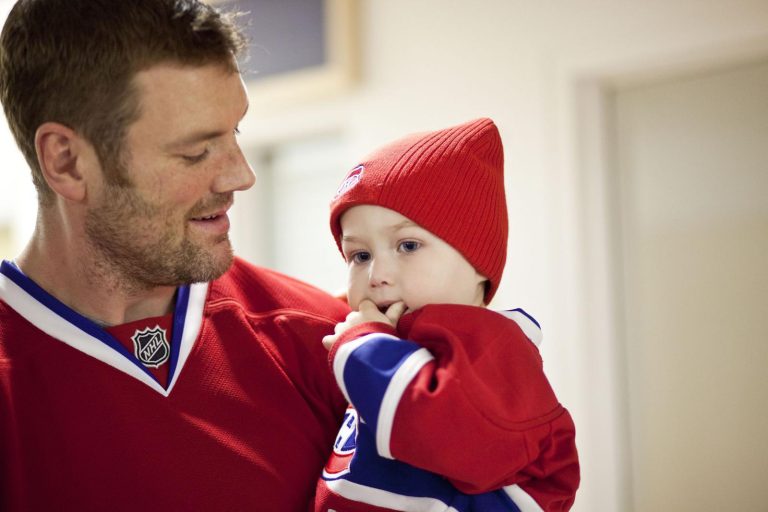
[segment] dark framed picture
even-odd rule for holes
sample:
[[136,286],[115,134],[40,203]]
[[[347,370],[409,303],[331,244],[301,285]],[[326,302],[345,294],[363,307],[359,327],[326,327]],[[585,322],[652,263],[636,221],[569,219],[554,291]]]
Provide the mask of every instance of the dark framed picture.
[[277,107],[286,103],[323,98],[352,86],[357,73],[356,30],[357,16],[355,0],[208,0],[212,4],[225,11],[239,13],[238,21],[249,40],[248,53],[239,65],[256,106]]

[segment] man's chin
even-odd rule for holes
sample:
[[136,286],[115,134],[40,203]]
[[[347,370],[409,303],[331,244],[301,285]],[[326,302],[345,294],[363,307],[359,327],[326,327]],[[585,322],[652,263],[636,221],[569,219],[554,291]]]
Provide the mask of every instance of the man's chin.
[[178,275],[180,282],[176,283],[178,285],[205,282],[209,282],[220,277],[230,268],[234,261],[234,255],[230,242],[227,240],[218,244],[212,249],[207,251],[200,249],[187,251],[189,257],[185,263],[184,268]]
[[234,261],[234,254],[230,251],[228,255],[221,263],[213,272],[209,280],[217,279],[227,272],[232,265]]
[[195,282],[206,282],[211,281],[220,277],[231,267],[234,261],[234,254],[231,246],[227,240],[226,246],[227,250],[220,254],[213,254],[211,260],[211,264],[206,275],[199,276],[202,278]]

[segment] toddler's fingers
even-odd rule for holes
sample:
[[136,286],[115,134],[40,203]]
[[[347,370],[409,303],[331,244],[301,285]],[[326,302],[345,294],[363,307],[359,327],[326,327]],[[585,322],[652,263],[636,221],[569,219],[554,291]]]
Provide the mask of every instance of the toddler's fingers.
[[405,311],[406,307],[405,302],[400,301],[390,305],[385,314],[385,315],[392,324],[394,326],[396,326],[399,319]]
[[337,340],[338,336],[336,335],[327,335],[323,337],[322,342],[323,346],[328,350],[330,350]]
[[369,299],[363,299],[358,306],[358,313],[365,315],[366,313],[369,314],[376,312],[379,312],[377,305]]

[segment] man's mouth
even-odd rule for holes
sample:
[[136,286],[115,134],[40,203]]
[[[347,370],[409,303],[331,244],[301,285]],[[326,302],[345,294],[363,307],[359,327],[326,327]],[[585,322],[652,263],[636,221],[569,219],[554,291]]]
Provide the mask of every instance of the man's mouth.
[[199,204],[199,208],[195,208],[196,212],[196,215],[190,215],[189,219],[193,221],[203,222],[204,221],[215,221],[221,217],[226,216],[228,211],[233,206],[233,198],[231,194],[219,197],[215,200],[208,201],[209,204]]
[[192,220],[199,221],[206,221],[213,220],[219,217],[221,215],[219,214],[208,215],[210,216],[200,217],[193,217]]
[[189,218],[191,225],[195,226],[197,230],[203,230],[201,232],[221,237],[226,236],[229,231],[230,223],[227,211],[230,206],[229,204],[219,208],[213,212],[207,212],[203,215],[193,216]]

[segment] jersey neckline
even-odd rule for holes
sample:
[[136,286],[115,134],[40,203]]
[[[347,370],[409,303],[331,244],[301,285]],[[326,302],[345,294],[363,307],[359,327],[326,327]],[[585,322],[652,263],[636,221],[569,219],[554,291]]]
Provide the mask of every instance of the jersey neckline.
[[3,260],[0,264],[0,298],[30,323],[53,338],[105,363],[147,385],[167,398],[175,385],[200,331],[208,283],[200,283],[180,286],[177,291],[174,309],[168,387],[164,388],[144,365],[116,339],[95,322],[77,312],[54,297],[22,272],[13,262]]

